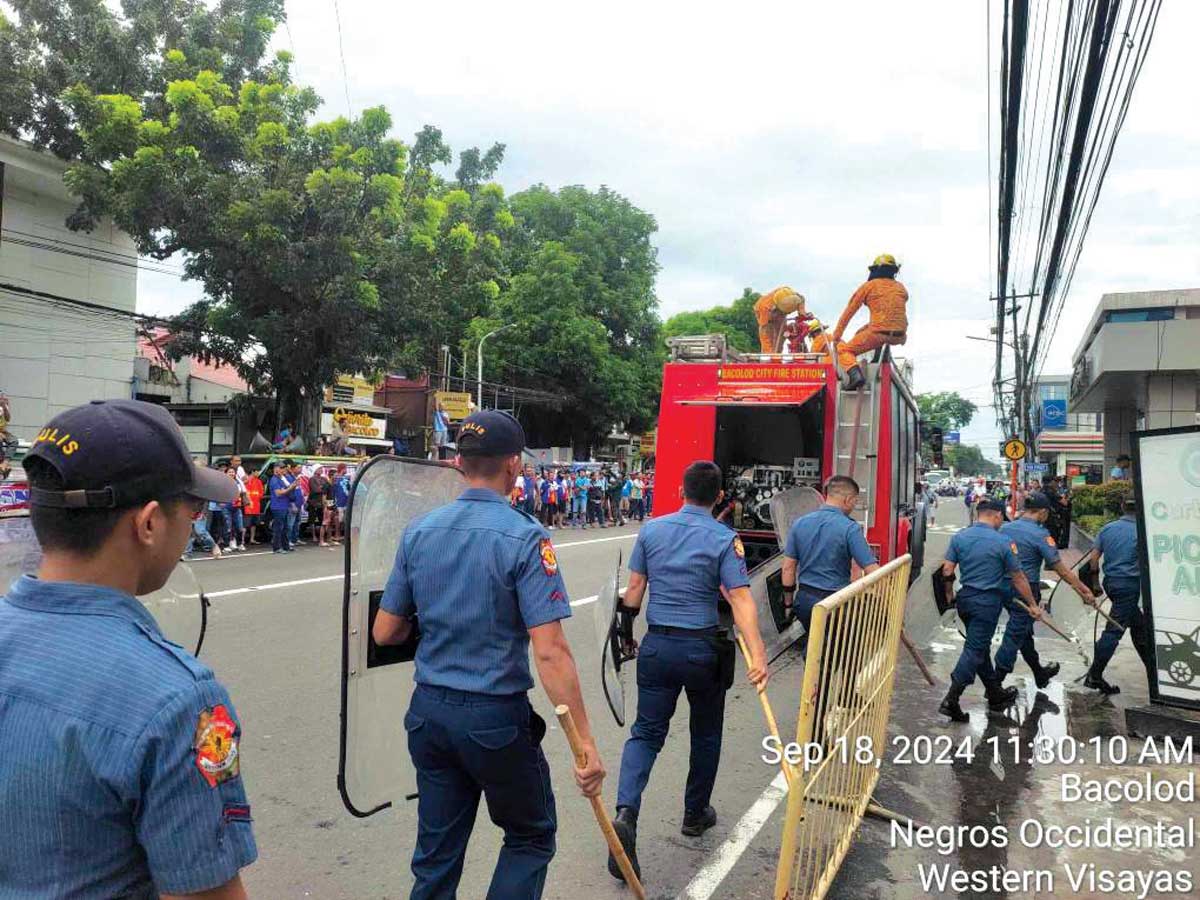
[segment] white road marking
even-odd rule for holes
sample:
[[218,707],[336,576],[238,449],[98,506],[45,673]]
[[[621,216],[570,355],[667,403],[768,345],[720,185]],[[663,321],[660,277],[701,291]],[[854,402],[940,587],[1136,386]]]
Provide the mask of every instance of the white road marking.
[[592,596],[571,601],[570,606],[575,607],[581,606],[593,603],[599,598],[596,594]]
[[787,782],[781,771],[737,823],[724,843],[713,852],[709,860],[698,872],[678,896],[676,900],[709,900],[779,804],[787,794]]
[[584,540],[569,542],[561,544],[555,544],[555,550],[571,547],[619,540],[631,539],[638,537],[636,533],[626,534],[608,537]]
[[208,598],[213,599],[261,591],[281,588],[294,587],[310,584],[333,581],[342,581],[344,576],[339,574],[260,585],[244,587],[213,592],[205,592]]

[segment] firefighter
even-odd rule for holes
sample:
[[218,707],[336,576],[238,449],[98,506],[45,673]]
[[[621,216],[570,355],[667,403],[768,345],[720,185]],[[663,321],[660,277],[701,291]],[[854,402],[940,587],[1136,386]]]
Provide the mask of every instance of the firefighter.
[[952,673],[950,688],[938,710],[956,722],[965,722],[970,719],[960,706],[960,696],[978,675],[983,682],[990,710],[1002,710],[1016,700],[1017,688],[1003,688],[998,680],[989,654],[991,644],[1005,599],[1014,591],[1024,600],[1026,611],[1033,619],[1041,619],[1041,610],[1033,596],[1028,579],[1021,568],[1017,545],[997,532],[1004,518],[1004,505],[998,501],[984,498],[976,506],[977,522],[952,537],[942,568],[943,575],[950,580],[957,566],[962,567],[962,586],[957,596],[957,609],[967,633],[964,648]]
[[[1000,533],[1016,544],[1021,567],[1039,604],[1042,563],[1049,566],[1072,587],[1086,604],[1094,604],[1094,596],[1062,560],[1054,538],[1044,526],[1051,513],[1051,500],[1042,492],[1032,492],[1026,498],[1021,517],[1000,527]],[[996,677],[1001,682],[1013,671],[1018,651],[1033,672],[1037,688],[1045,688],[1060,669],[1059,663],[1053,662],[1043,666],[1036,649],[1033,633],[1034,622],[1014,593],[1004,600],[1008,618],[1001,645],[995,656]]]
[[159,590],[167,581],[208,502],[232,502],[237,485],[221,473],[194,464],[182,433],[166,408],[134,399],[95,401],[60,413],[40,432],[22,463],[30,481],[32,526],[44,553],[37,576],[22,575],[0,601],[0,826],[7,838],[0,846],[0,894],[7,897],[152,897],[200,894],[224,900],[245,899],[239,872],[257,856],[241,763],[239,720],[228,694],[209,667],[163,635],[156,620],[136,598]]
[[1121,518],[1102,527],[1087,559],[1094,568],[1103,557],[1103,588],[1112,600],[1111,616],[1126,628],[1119,628],[1109,623],[1096,643],[1094,660],[1085,678],[1084,685],[1107,695],[1119,693],[1119,687],[1104,680],[1103,674],[1125,631],[1129,631],[1135,649],[1147,670],[1148,678],[1153,678],[1155,665],[1148,626],[1139,602],[1140,586],[1140,571],[1136,517],[1136,501],[1131,498],[1124,501]]
[[[807,328],[806,336],[809,340],[810,351],[814,353],[825,353],[829,351],[830,345],[830,339],[824,325],[816,317],[809,316],[806,322]],[[857,357],[853,354],[846,351],[844,345],[840,344],[835,347],[839,364],[844,373],[849,372],[857,366]]]
[[773,354],[780,352],[782,338],[786,320],[789,315],[798,311],[803,313],[805,306],[805,298],[788,286],[781,286],[761,296],[753,307],[759,328],[760,348],[761,353]]
[[[727,591],[734,619],[750,649],[753,664],[747,674],[753,685],[767,684],[767,663],[740,538],[713,518],[712,511],[721,498],[722,471],[711,461],[697,461],[688,466],[683,477],[684,506],[678,513],[649,520],[639,532],[630,561],[630,581],[619,611],[626,618],[638,614],[649,583],[651,596],[647,604],[648,632],[638,654],[638,715],[623,751],[614,827],[636,871],[640,873],[636,853],[636,828],[643,793],[658,755],[663,747],[680,692],[686,692],[690,710],[690,753],[681,834],[697,837],[716,824],[717,815],[710,803],[721,754],[725,694],[731,683],[736,647],[719,630],[718,603],[722,589]],[[610,853],[609,870],[614,877],[623,878]]]
[[[906,315],[907,291],[895,278],[900,266],[892,254],[881,254],[875,258],[869,269],[869,278],[856,290],[834,328],[831,339],[840,350],[855,358],[854,364],[846,368],[846,388],[853,390],[865,383],[865,376],[856,358],[862,354],[876,350],[886,345],[903,345],[906,341],[908,324]],[[841,344],[843,333],[854,316],[864,304],[870,312],[869,322],[857,331],[851,339]]]
[[586,763],[574,770],[577,784],[586,796],[598,795],[605,772],[589,728],[576,668],[560,622],[572,613],[550,536],[532,516],[506,502],[520,471],[525,438],[520,424],[507,413],[491,410],[474,413],[463,422],[458,441],[459,463],[469,486],[457,500],[414,521],[404,532],[373,628],[373,638],[380,645],[405,643],[418,613],[421,636],[415,656],[415,687],[404,723],[418,784],[418,831],[412,861],[415,882],[411,896],[423,900],[455,896],[481,793],[486,800],[489,816],[506,833],[487,898],[541,898],[549,862],[554,855],[557,821],[549,768],[540,743],[547,727],[526,698],[532,686],[528,649],[532,642],[540,678],[552,703],[570,706],[586,750]]

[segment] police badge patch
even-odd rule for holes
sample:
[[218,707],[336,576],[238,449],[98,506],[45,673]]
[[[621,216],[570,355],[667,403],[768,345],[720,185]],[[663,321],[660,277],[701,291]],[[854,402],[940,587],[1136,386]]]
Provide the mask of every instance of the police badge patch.
[[222,782],[237,777],[240,770],[238,743],[239,729],[224,704],[202,710],[197,723],[194,740],[195,764],[209,785],[213,787]]
[[743,543],[740,536],[735,536],[733,540],[733,548],[736,556],[740,559],[745,559],[745,551]]
[[553,576],[557,574],[558,570],[558,565],[555,551],[550,538],[543,538],[540,543],[540,553],[542,566],[547,576]]

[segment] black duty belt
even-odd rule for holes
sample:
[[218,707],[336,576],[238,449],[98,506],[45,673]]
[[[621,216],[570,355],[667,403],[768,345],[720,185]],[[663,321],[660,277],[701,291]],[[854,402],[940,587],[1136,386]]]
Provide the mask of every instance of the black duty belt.
[[716,637],[725,630],[715,626],[706,628],[688,628],[660,625],[649,625],[647,630],[651,633],[667,636],[696,637]]

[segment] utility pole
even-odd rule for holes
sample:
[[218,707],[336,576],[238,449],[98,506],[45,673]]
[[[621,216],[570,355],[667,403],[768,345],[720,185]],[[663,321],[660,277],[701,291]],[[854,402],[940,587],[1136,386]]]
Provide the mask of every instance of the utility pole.
[[477,404],[479,409],[483,410],[483,350],[485,341],[503,331],[516,327],[515,323],[511,323],[488,333],[481,338],[477,349]]

